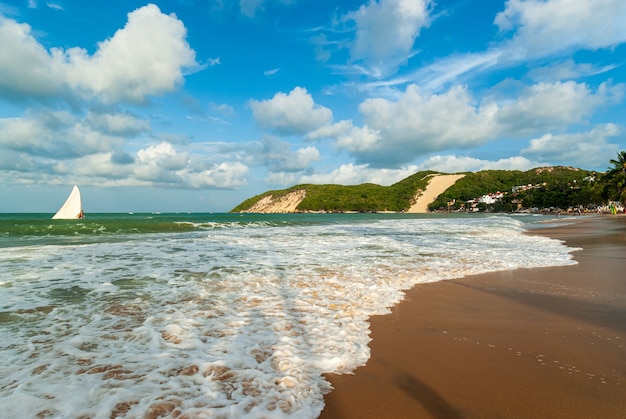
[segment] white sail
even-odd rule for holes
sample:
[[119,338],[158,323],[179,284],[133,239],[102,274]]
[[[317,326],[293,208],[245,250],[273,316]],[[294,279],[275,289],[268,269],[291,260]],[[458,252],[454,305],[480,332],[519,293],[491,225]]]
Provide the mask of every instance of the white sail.
[[80,193],[79,189],[75,184],[69,196],[63,205],[59,210],[51,219],[77,219],[84,218]]

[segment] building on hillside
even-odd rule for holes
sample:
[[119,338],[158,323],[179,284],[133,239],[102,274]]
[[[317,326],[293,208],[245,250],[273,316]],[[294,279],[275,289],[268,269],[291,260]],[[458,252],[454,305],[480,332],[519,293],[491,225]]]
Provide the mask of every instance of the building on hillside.
[[495,193],[493,193],[487,194],[480,197],[478,200],[479,203],[483,203],[489,205],[491,205],[495,203],[500,201],[504,195],[505,194],[499,191]]

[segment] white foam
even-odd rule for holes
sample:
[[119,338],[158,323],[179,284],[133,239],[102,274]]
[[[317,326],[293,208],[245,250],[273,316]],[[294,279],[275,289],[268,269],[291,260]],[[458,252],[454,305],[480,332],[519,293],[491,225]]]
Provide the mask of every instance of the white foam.
[[257,417],[316,417],[323,407],[323,395],[331,389],[321,374],[350,372],[370,357],[368,316],[386,313],[412,285],[489,271],[573,263],[569,249],[556,240],[522,234],[522,222],[505,217],[466,219],[402,219],[363,223],[287,226],[265,225],[248,228],[240,224],[171,235],[146,235],[144,239],[75,246],[53,246],[3,249],[0,259],[4,269],[0,274],[0,326],[4,335],[0,345],[3,373],[0,377],[0,393],[5,414],[11,417],[75,417],[79,416],[110,417],[113,410],[122,417],[136,417],[156,408],[202,416]]

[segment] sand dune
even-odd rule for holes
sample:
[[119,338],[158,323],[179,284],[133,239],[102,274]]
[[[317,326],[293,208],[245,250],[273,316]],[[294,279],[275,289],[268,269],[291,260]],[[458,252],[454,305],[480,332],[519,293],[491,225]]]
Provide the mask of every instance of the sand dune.
[[418,195],[415,203],[411,207],[408,212],[411,213],[428,213],[428,205],[435,201],[438,196],[440,195],[457,181],[465,176],[464,174],[453,174],[451,175],[434,175],[429,182],[425,191]]
[[295,212],[297,207],[306,196],[306,192],[304,189],[295,191],[281,197],[275,199],[272,195],[268,195],[260,200],[248,210],[244,212],[261,213],[290,213]]

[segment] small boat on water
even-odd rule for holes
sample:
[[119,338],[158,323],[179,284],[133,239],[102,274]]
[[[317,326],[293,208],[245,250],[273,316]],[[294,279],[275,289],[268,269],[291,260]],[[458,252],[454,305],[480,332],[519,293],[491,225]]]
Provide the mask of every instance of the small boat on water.
[[84,213],[82,209],[82,204],[80,192],[79,188],[75,184],[72,190],[66,201],[58,211],[51,219],[84,219]]

